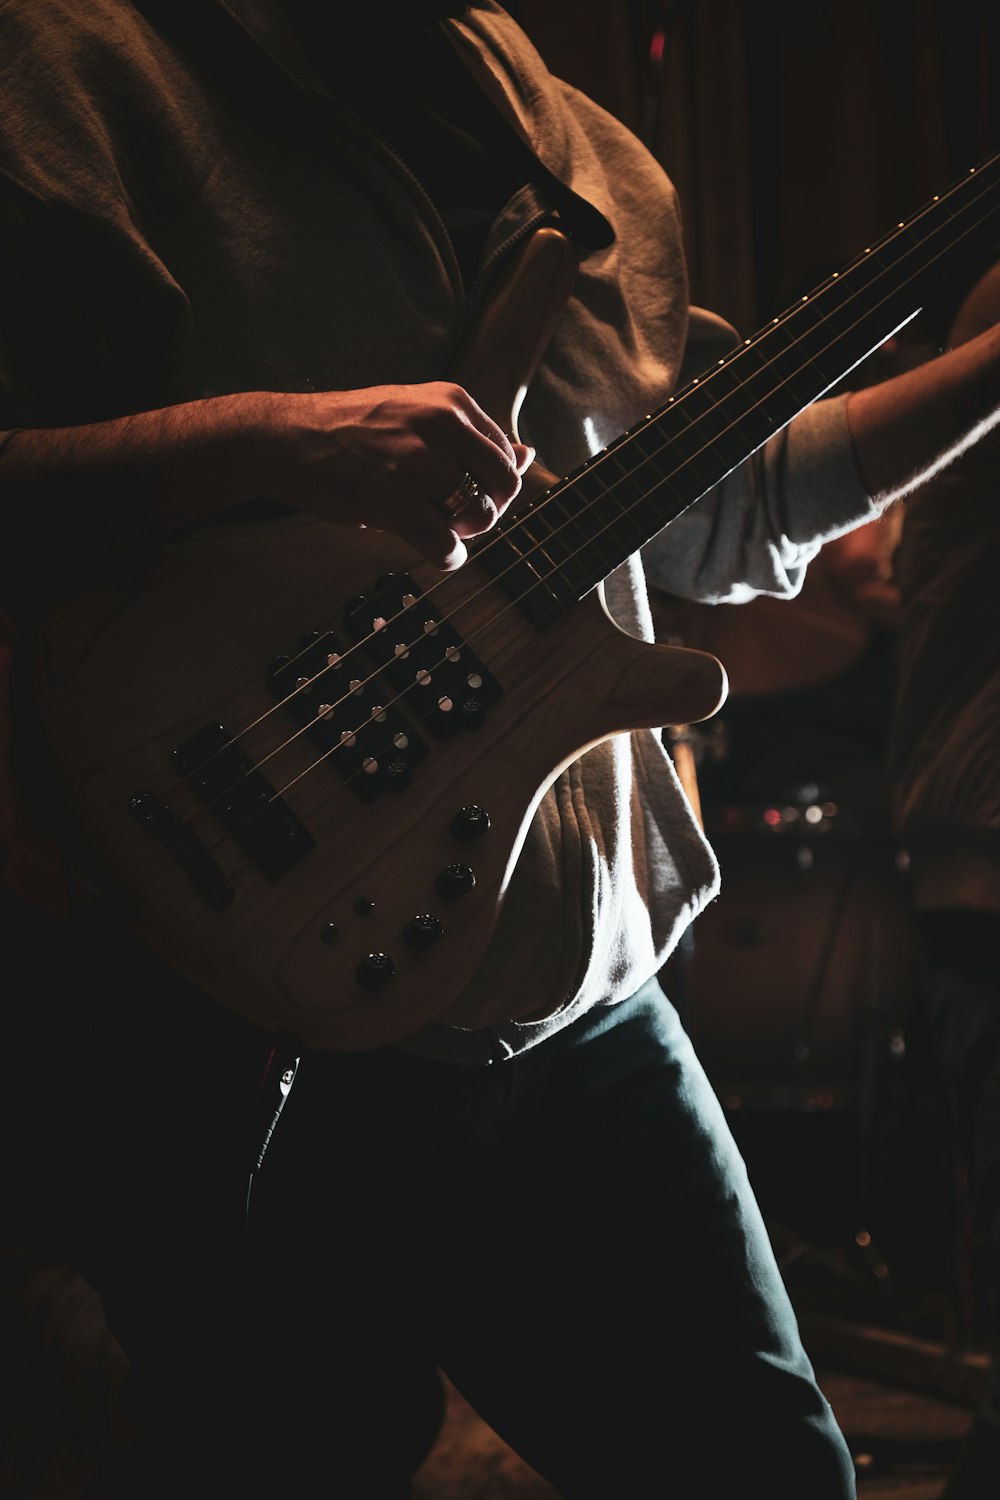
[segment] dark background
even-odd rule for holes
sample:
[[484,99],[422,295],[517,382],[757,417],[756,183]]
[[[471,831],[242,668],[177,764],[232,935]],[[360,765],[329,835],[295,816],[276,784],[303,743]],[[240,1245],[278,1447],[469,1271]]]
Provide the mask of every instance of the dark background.
[[[820,5],[797,0],[513,0],[509,6],[554,72],[582,89],[633,128],[667,169],[679,190],[685,221],[693,300],[728,317],[744,334],[751,332],[927,202],[998,147],[997,60],[1000,55],[1000,7],[963,0],[842,0]],[[652,60],[656,34],[662,35],[662,62]]]

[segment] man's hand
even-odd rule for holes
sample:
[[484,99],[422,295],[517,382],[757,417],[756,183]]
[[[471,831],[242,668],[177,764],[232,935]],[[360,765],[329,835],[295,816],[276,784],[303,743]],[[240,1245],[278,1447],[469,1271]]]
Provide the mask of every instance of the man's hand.
[[0,481],[14,511],[33,518],[37,527],[60,533],[71,549],[78,534],[108,549],[155,543],[253,498],[273,498],[342,526],[374,528],[400,536],[443,571],[457,568],[467,558],[466,540],[490,529],[521,488],[521,476],[535,457],[533,448],[511,441],[463,388],[447,381],[314,394],[244,392],[203,399],[72,428],[22,429],[0,437]]
[[467,559],[465,540],[489,530],[521,489],[521,476],[534,458],[534,449],[512,441],[461,386],[446,381],[423,384],[382,386],[353,391],[269,396],[263,436],[264,478],[268,494],[329,521],[353,527],[370,527],[400,535],[440,569],[454,570]]

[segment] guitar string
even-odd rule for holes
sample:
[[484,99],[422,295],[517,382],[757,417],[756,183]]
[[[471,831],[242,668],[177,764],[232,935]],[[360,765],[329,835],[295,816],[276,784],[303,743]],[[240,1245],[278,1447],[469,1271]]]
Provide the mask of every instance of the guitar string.
[[[799,301],[754,336],[743,341],[709,373],[692,382],[681,392],[674,395],[654,414],[643,419],[608,448],[601,451],[572,474],[559,481],[539,497],[530,510],[505,532],[500,533],[472,555],[477,558],[506,541],[511,532],[538,518],[546,508],[556,502],[584,478],[593,475],[614,458],[619,448],[643,430],[655,429],[656,424],[671,410],[683,410],[682,404],[697,386],[701,391],[708,390],[712,379],[723,366],[730,369],[740,360],[759,348],[764,341],[785,329],[804,304]],[[641,462],[609,485],[597,499],[586,502],[583,510],[564,517],[548,537],[534,543],[516,558],[506,573],[520,566],[534,553],[543,552],[553,538],[578,523],[580,516],[597,505],[613,497],[615,488],[624,482],[632,480],[639,471],[656,461],[672,445],[667,442],[643,457]],[[908,221],[898,227],[811,293],[805,301],[813,304],[829,289],[858,266],[868,263],[906,230],[912,230],[923,216],[935,210],[955,192],[968,184],[966,178],[953,189],[936,197]],[[619,508],[619,514],[596,534],[598,538],[615,527],[630,511],[647,502],[655,490],[675,479],[694,464],[696,460],[765,403],[757,402],[743,413],[737,422],[731,423],[676,468],[663,475],[657,475],[656,481],[638,500]],[[321,720],[359,694],[373,682],[379,682],[387,667],[379,666],[366,677],[351,679],[352,685],[344,696],[335,703],[323,705],[326,712],[319,714],[309,724],[301,726],[253,766],[256,771],[286,749]],[[914,279],[914,275],[924,275],[940,255],[952,251],[979,226],[980,219],[956,237],[950,237],[947,245],[934,256],[923,260],[917,271],[900,282],[894,282],[889,295],[899,296]],[[296,684],[295,690],[273,705],[240,731],[237,740],[241,739],[277,711],[281,709],[326,673],[331,667],[325,667],[314,676]],[[331,747],[273,794],[275,798],[282,797],[305,776],[324,763],[341,748],[339,744]],[[431,603],[436,592],[447,585],[448,579],[442,579],[393,619],[399,619],[418,608],[422,600]],[[354,643],[333,668],[338,671],[379,632],[373,630],[369,635]],[[379,712],[383,713],[397,704],[421,684],[416,680],[397,692],[386,704],[378,705]],[[562,569],[594,544],[592,537],[551,570],[550,577],[558,577]],[[719,410],[726,403],[724,398],[707,408],[683,428],[682,432],[697,431],[697,422]],[[489,592],[506,574],[502,572],[458,607],[467,610],[480,595]],[[852,293],[832,311],[841,312],[860,298],[863,292],[872,292],[871,284]],[[845,335],[840,333],[835,341],[824,345],[810,356],[814,360],[843,343]],[[490,627],[519,602],[511,598],[487,622]],[[874,315],[888,298],[883,298],[851,326],[848,332]],[[352,780],[367,773],[362,768],[340,782],[336,790],[349,790]],[[377,716],[373,713],[366,721],[357,725],[352,732],[354,739],[374,722]],[[783,344],[778,354],[785,355],[803,341],[804,335]],[[218,849],[228,833],[232,837],[245,825],[238,825],[221,833],[213,849]],[[822,324],[831,314],[827,313],[805,331],[808,336],[822,329]],[[212,812],[218,797],[196,809],[196,816]],[[401,650],[407,653],[415,648],[428,632],[423,631]],[[446,655],[426,670],[432,676],[449,660]],[[528,593],[540,586],[544,587],[544,579],[535,578],[524,593]],[[200,772],[217,756],[225,753],[225,747],[206,760],[197,768]],[[757,365],[754,373],[766,372],[768,365],[776,362],[776,358]],[[928,241],[943,228],[954,228],[947,222],[928,233]],[[220,795],[228,797],[243,778],[239,778]],[[954,215],[968,214],[978,200],[974,200]],[[473,635],[461,643],[470,647],[477,638]],[[887,273],[883,266],[877,274],[875,283]],[[436,623],[440,626],[450,622],[446,614]],[[981,175],[989,163],[971,171]],[[283,667],[293,666],[298,657],[293,657]],[[806,366],[804,361],[794,373],[799,374]],[[911,246],[904,254],[912,254],[915,247]],[[785,377],[782,385],[788,384],[791,377]],[[672,435],[673,442],[681,434],[676,433]],[[259,808],[250,817],[259,816]],[[983,195],[990,191],[988,183]],[[369,671],[366,664],[361,671]],[[988,209],[984,217],[994,210]],[[253,769],[245,774],[253,775]]]
[[[648,414],[631,429],[615,440],[613,444],[594,455],[571,474],[560,479],[533,502],[530,511],[517,518],[513,526],[506,528],[498,527],[495,532],[483,539],[488,544],[478,547],[474,555],[480,560],[487,555],[493,545],[502,545],[516,527],[524,526],[540,517],[546,505],[559,499],[564,490],[570,488],[595,472],[602,464],[615,458],[620,447],[646,427],[653,425],[672,407],[679,407],[681,402],[691,393],[691,386],[700,384],[703,389],[710,378],[717,372],[713,369],[680,392],[676,393],[654,414]],[[756,348],[769,336],[777,331],[774,325],[787,323],[802,306],[799,301],[751,338],[744,339],[719,365],[731,366],[741,357],[750,352],[751,347]],[[283,707],[296,696],[296,692],[301,691],[319,678],[328,669],[324,668],[298,686],[296,690],[277,703],[268,707],[264,714],[246,726],[243,733],[251,731],[274,711]],[[814,302],[840,278],[847,276],[854,268],[868,258],[868,254],[864,254],[821,284],[804,300]],[[510,572],[538,551],[544,554],[546,545],[561,532],[557,527],[551,533],[521,553],[506,571]],[[900,225],[881,242],[871,248],[873,253],[897,236],[900,229],[913,227],[924,213],[931,211],[943,199],[940,195],[904,225]],[[592,545],[594,538],[590,538],[588,542],[566,557],[561,564],[555,564],[548,576],[553,576],[582,553],[587,545]],[[627,474],[623,476],[626,480],[636,474],[647,462],[652,463],[662,454],[662,448],[648,455]],[[373,630],[368,636],[355,642],[348,648],[350,653],[364,648],[378,632]],[[431,602],[436,589],[447,587],[448,579],[443,579],[419,597]],[[306,645],[298,655],[292,655],[284,665],[285,670],[307,653],[310,647]],[[368,678],[361,679],[358,685],[363,687],[380,675],[384,668],[379,666]],[[573,524],[580,513],[576,512],[572,517],[564,518],[566,524],[560,529],[565,530]],[[668,482],[679,470],[658,477],[658,484]],[[406,610],[401,610],[397,616],[385,621],[383,625],[391,625],[404,614]],[[703,453],[704,449],[692,454],[687,463],[692,463]],[[605,490],[600,499],[606,498],[613,493],[614,485]],[[642,504],[652,491],[648,490],[635,504]],[[704,417],[718,408],[721,402],[700,415]],[[404,648],[409,650],[418,643],[418,636]],[[620,517],[615,521],[604,527],[598,536],[610,529]],[[783,353],[794,347],[795,340],[779,352]],[[500,573],[494,577],[493,582],[499,582],[506,574]],[[544,579],[540,575],[536,583],[530,586],[544,585]],[[757,408],[750,407],[744,416],[750,416]],[[767,363],[758,367],[758,371],[767,370]],[[905,282],[895,290],[899,291],[905,288]],[[693,428],[697,424],[693,419],[689,425]],[[825,353],[830,346],[828,344],[821,352]],[[955,187],[964,186],[964,181]],[[982,172],[982,167],[974,170]],[[597,504],[597,500],[587,504]],[[851,295],[859,296],[860,292]]]
[[[595,455],[571,475],[559,480],[533,503],[530,511],[519,517],[513,526],[506,529],[498,529],[493,537],[488,538],[487,544],[478,548],[474,554],[477,559],[485,557],[494,545],[501,545],[509,538],[511,531],[541,517],[546,506],[552,502],[559,500],[565,491],[581,481],[585,477],[594,474],[604,462],[609,462],[616,457],[618,449],[645,427],[651,426],[658,420],[672,407],[677,406],[690,394],[691,386],[669,398],[668,402],[654,415],[648,415],[632,429],[617,439],[613,445]],[[751,339],[746,339],[724,360],[720,360],[718,364],[730,366],[750,351],[751,347],[756,348],[765,339],[776,331],[774,324],[785,324],[800,308],[802,303],[797,303]],[[575,512],[572,516],[564,517],[564,524],[560,527],[554,528],[549,536],[544,537],[522,552],[506,571],[512,571],[535,553],[540,552],[544,555],[546,546],[563,531],[575,524],[580,512]],[[267,711],[245,727],[242,733],[249,732],[266,719],[272,712],[285,706],[300,692],[307,688],[329,669],[324,667],[312,677],[297,685],[295,690],[277,703],[269,706]],[[839,278],[848,275],[855,265],[861,264],[868,256],[860,256],[858,260],[823,283],[805,300],[813,302]],[[587,546],[593,545],[594,537],[590,539],[550,570],[549,577],[558,575],[561,569],[580,556]],[[641,463],[634,466],[623,478],[627,481],[642,469],[646,463],[653,463],[663,453],[663,447],[650,454],[645,455]],[[384,667],[377,667],[367,678],[355,679],[355,688],[365,688],[384,671]],[[346,654],[352,654],[357,650],[362,650],[375,636],[378,630],[373,630],[369,635],[353,643]],[[424,594],[420,596],[430,604],[436,591],[447,586],[447,580],[443,579]],[[713,370],[691,384],[704,388],[711,377],[717,372]],[[680,470],[678,469],[658,477],[657,485],[669,482]],[[598,537],[613,527],[623,515],[628,515],[628,510],[620,512],[618,517],[597,533]],[[293,656],[283,665],[286,670],[311,648],[305,646],[298,657]],[[612,495],[615,485],[613,484],[604,491],[598,501],[588,502],[588,504],[596,504]],[[401,610],[397,616],[383,622],[382,628],[392,624],[407,611]],[[401,648],[405,650],[413,649],[420,639],[419,635]],[[706,451],[702,448],[692,455],[686,462],[691,464]],[[652,492],[652,487],[634,504],[638,505],[644,503]],[[873,251],[883,247],[885,243],[896,236],[892,233],[878,246],[873,247]],[[544,578],[540,576],[530,587],[544,586]],[[785,345],[780,352],[785,353],[801,340]],[[718,409],[720,402],[700,415],[703,417]],[[919,218],[920,214],[911,219],[905,227],[912,228]],[[326,706],[336,708],[347,701],[348,694],[339,703]],[[494,583],[499,582],[506,574],[500,573],[493,579]],[[922,213],[932,209],[939,199],[935,199]],[[905,282],[895,288],[897,292],[905,288]],[[767,369],[767,363],[758,367],[758,372]],[[758,408],[751,407],[745,415],[749,415]],[[688,425],[693,429],[697,422],[693,421]],[[434,666],[444,665],[444,658]],[[335,665],[339,668],[346,656]],[[821,352],[825,353],[830,346],[828,344]],[[474,601],[475,595],[463,607]],[[284,746],[278,746],[279,752]],[[446,623],[446,616],[441,623]],[[855,297],[861,294],[855,292]],[[361,669],[367,671],[367,666]]]
[[[567,489],[571,489],[574,484],[578,483],[583,474],[592,474],[607,459],[613,456],[619,443],[623,442],[633,434],[629,433],[622,436],[610,450],[604,450],[586,465],[584,466],[581,473],[577,473],[559,482],[543,495],[528,516],[522,518],[522,521],[537,517],[545,505],[559,498]],[[739,358],[741,354],[746,354],[752,346],[759,345],[770,334],[774,334],[777,330],[776,325],[783,325],[787,323],[794,314],[801,306],[801,302],[787,311],[781,318],[773,320],[773,324],[766,328],[753,339],[744,341],[742,345],[729,356],[727,360],[720,361],[720,364],[725,364],[732,365]],[[873,246],[868,252],[866,252],[841,273],[837,273],[837,276],[831,278],[813,293],[807,300],[813,301],[835,280],[842,276],[846,276],[855,266],[860,264],[869,259],[873,255],[877,255],[877,250],[886,247],[884,246],[897,237],[898,231],[896,231],[887,236],[884,241],[877,246]],[[340,746],[338,745],[332,747],[328,750],[317,760],[307,767],[290,781],[285,784],[281,791],[273,793],[275,797],[280,797],[292,787],[306,775],[330,758]],[[685,467],[689,467],[694,461],[707,450],[703,448],[696,451],[692,456],[676,469],[666,475],[658,477],[657,484],[645,493],[637,504],[641,504],[647,500],[654,489],[660,485],[668,482],[684,471]],[[364,686],[374,680],[378,680],[384,668],[380,668],[371,673],[370,677],[366,679],[352,679],[354,685],[350,690],[338,704],[323,706],[329,712],[347,702],[350,697],[362,691]],[[650,426],[655,425],[656,420],[660,417],[671,407],[678,404],[690,393],[691,387],[689,386],[685,391],[670,399],[666,404],[654,418],[648,418],[638,424],[631,432],[636,432],[640,430],[645,426]],[[287,738],[284,744],[278,746],[267,755],[257,766],[264,765],[271,759],[300,737],[302,733],[306,733],[312,725],[300,726],[295,734]],[[379,706],[379,712],[383,711],[398,702],[410,692],[419,685],[416,681],[412,684],[409,684],[398,693],[387,704]],[[669,444],[664,444],[661,448],[656,450],[654,454],[647,455],[643,460],[626,478],[631,478],[637,470],[645,466],[646,463],[651,463],[654,459],[660,455]],[[525,556],[529,556],[531,551],[540,549],[544,551],[544,545],[552,539],[551,538],[545,538],[543,542],[535,544],[534,548],[530,549],[515,561],[513,567],[517,567]],[[499,611],[494,615],[489,623],[491,625],[511,608],[515,606],[517,600],[511,600]],[[901,283],[895,283],[892,289],[892,295],[898,295],[906,287],[913,278],[911,275]],[[351,647],[350,651],[342,658],[341,665],[346,661],[348,656],[352,655],[356,651],[364,646],[366,640],[361,640]],[[357,725],[353,733],[355,737],[371,724],[374,719],[374,715],[363,723]],[[354,773],[348,778],[342,780],[341,785],[346,789],[356,776],[366,774],[363,769]],[[852,299],[856,300],[861,292],[855,292],[850,294],[846,302],[840,304],[836,310],[841,311],[843,307],[849,307]],[[282,701],[288,702],[308,686],[308,682],[305,684],[297,687],[294,693],[288,695],[288,698]],[[801,342],[801,338],[785,345],[780,352],[783,354],[789,350],[794,349],[796,343]],[[603,528],[602,531],[607,531],[620,520],[621,515],[628,515],[628,507],[618,515],[620,516],[616,520]],[[613,492],[615,485],[614,483],[598,498],[603,501],[607,499]],[[710,407],[704,412],[700,414],[703,417],[718,409],[723,403],[718,401],[714,406]],[[566,519],[566,524],[563,529],[567,526],[575,524],[580,513],[578,512]],[[430,668],[431,674],[445,664],[446,658],[441,658],[438,662]],[[950,240],[947,249],[951,249],[963,238],[970,232],[967,229],[958,240]],[[430,599],[437,588],[444,585],[447,580],[442,580],[441,584],[428,591],[427,595],[421,596],[423,598]],[[911,229],[918,220],[921,215],[918,214],[904,226],[899,226]],[[239,785],[239,779],[227,788],[223,795],[230,795],[235,787]],[[922,263],[919,270],[922,275],[929,265],[933,263],[933,259]],[[198,812],[211,811],[215,801],[205,804]],[[713,438],[712,443],[717,443],[724,434],[732,429],[727,427],[722,433]],[[711,379],[711,375],[702,377],[701,382],[703,389]],[[940,202],[940,198],[936,198],[922,213],[926,212]],[[585,549],[579,547],[576,553],[572,553],[566,561],[570,561],[581,552]],[[269,715],[265,714],[254,721],[250,728],[264,720]],[[877,302],[875,307],[868,312],[869,319],[882,304]],[[239,831],[241,825],[237,825],[235,829],[231,828],[223,831],[232,834]],[[477,596],[473,596],[473,598],[466,601],[461,607],[466,608],[472,603]],[[406,650],[413,648],[422,637],[418,637],[417,637]],[[825,354],[830,348],[836,346],[827,344],[820,352]],[[766,363],[758,368],[759,372],[768,368]],[[696,427],[696,422],[691,422],[686,430]],[[319,677],[323,675],[322,671],[309,681],[314,681]],[[885,276],[884,266],[878,274],[878,276]],[[757,407],[751,407],[746,415],[750,415]],[[838,342],[843,342],[843,335],[838,335]],[[538,582],[533,582],[530,587],[534,588],[538,586]],[[443,624],[447,622],[447,615],[439,623]],[[481,592],[485,592],[490,588],[487,584]],[[240,735],[245,735],[249,729],[244,729]],[[275,708],[279,708],[283,705],[279,703],[273,706]],[[319,718],[312,720],[312,724],[316,724]],[[599,502],[588,502],[588,506],[598,503]],[[861,290],[871,291],[870,286]],[[823,320],[814,327],[820,327]],[[558,527],[553,534],[558,535]],[[812,326],[807,332],[813,332]],[[554,570],[557,575],[559,571],[558,568]],[[259,815],[259,810],[253,816]],[[496,539],[502,541],[503,537]],[[471,642],[465,642],[466,646]],[[370,640],[371,636],[365,638]],[[247,773],[249,776],[253,771]],[[912,249],[907,253],[912,253]],[[422,632],[423,637],[426,632]],[[318,717],[323,717],[326,715],[321,715]],[[499,580],[493,580],[495,583]],[[323,669],[324,672],[329,669]],[[273,711],[273,708],[267,712]],[[588,541],[588,545],[592,545]],[[363,670],[367,670],[366,666]]]

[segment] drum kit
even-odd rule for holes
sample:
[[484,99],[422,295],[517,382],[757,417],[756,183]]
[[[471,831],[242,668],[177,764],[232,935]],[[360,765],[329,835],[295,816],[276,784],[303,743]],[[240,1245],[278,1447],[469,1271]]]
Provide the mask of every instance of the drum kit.
[[[705,606],[654,592],[652,606],[658,639],[712,652],[725,664],[730,680],[730,696],[711,721],[667,729],[667,743],[722,867],[722,893],[694,923],[686,974],[686,1018],[704,1064],[723,1102],[731,1109],[815,1110],[876,1108],[873,1092],[901,1071],[915,979],[907,856],[892,834],[883,784],[883,750],[892,700],[893,638],[841,585],[837,567],[826,567],[823,549],[795,600],[760,598],[745,604]],[[871,549],[885,547],[885,538],[873,535]]]

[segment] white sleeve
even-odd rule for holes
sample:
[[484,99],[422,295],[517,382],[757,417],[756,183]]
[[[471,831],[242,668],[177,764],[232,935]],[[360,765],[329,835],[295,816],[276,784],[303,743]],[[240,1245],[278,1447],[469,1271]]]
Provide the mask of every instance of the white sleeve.
[[854,452],[846,417],[847,395],[815,401],[642,549],[645,573],[651,584],[676,596],[711,603],[741,603],[761,593],[790,598],[800,590],[807,567],[824,542],[875,518],[881,511],[865,489]]

